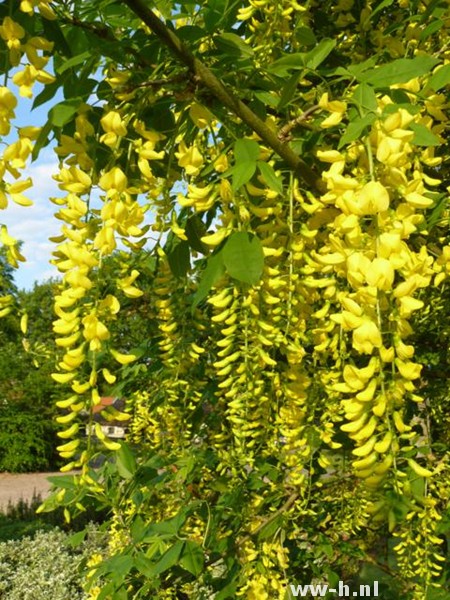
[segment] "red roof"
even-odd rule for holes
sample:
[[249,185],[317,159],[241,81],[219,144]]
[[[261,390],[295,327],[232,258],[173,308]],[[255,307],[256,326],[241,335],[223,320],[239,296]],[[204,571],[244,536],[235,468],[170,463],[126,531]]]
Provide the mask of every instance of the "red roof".
[[114,403],[117,399],[116,397],[101,397],[100,399],[100,403],[96,405],[93,406],[93,413],[96,414],[100,413],[103,410],[107,407],[113,405]]

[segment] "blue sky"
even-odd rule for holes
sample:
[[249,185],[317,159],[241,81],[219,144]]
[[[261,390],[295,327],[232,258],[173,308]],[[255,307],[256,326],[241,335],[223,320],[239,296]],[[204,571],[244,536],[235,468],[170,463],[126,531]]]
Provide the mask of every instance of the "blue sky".
[[[57,276],[58,272],[49,262],[53,245],[48,238],[54,235],[58,235],[61,223],[53,217],[54,204],[49,201],[49,197],[62,195],[52,177],[58,170],[58,159],[51,148],[47,148],[41,152],[38,160],[31,164],[23,174],[23,178],[32,177],[34,186],[25,191],[25,195],[34,201],[34,205],[30,207],[23,207],[11,202],[6,210],[2,211],[1,222],[7,225],[10,234],[23,242],[22,252],[27,259],[26,263],[22,263],[15,273],[15,281],[20,289],[31,289],[35,281],[41,282],[51,277]],[[15,126],[33,125],[41,126],[46,122],[48,107],[41,107],[31,112],[32,100],[20,98],[16,113]],[[8,138],[8,142],[14,140],[14,131]]]

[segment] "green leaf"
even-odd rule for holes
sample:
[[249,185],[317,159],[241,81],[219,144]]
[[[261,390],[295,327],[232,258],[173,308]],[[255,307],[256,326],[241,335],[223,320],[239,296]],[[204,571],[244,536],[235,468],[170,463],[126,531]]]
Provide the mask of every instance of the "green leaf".
[[290,102],[294,95],[297,89],[298,82],[301,76],[301,72],[295,72],[290,78],[286,84],[283,88],[281,94],[277,107],[280,110],[286,106]]
[[41,130],[34,145],[32,153],[32,161],[35,161],[37,159],[42,148],[47,145],[49,136],[52,130],[52,124],[49,119]]
[[245,163],[240,163],[230,168],[225,174],[232,174],[232,190],[236,191],[248,182],[253,176],[256,170],[256,163],[244,162]]
[[234,154],[236,163],[247,162],[256,162],[260,152],[259,146],[257,142],[253,140],[243,138],[237,140],[234,145]]
[[206,234],[206,229],[205,225],[199,216],[195,214],[188,219],[185,226],[185,233],[188,240],[189,244],[192,249],[205,254],[208,252],[208,246],[201,241],[201,237]]
[[376,95],[373,88],[369,85],[365,83],[360,83],[355,89],[352,97],[352,101],[356,104],[359,109],[360,113],[362,117],[369,113],[376,113],[378,106],[377,102]]
[[161,574],[166,571],[179,562],[179,559],[184,547],[185,543],[179,539],[174,545],[169,548],[158,562],[154,565],[153,570],[153,577]]
[[137,466],[135,457],[130,448],[125,442],[121,442],[121,448],[116,452],[115,456],[116,460],[116,464],[119,475],[124,479],[131,479],[136,471]]
[[122,578],[126,576],[132,568],[133,564],[133,559],[130,555],[124,554],[126,555],[116,555],[106,560],[104,564],[107,572],[114,573],[118,578]]
[[311,46],[317,43],[317,40],[313,30],[306,26],[302,26],[295,29],[295,36],[299,43],[305,46]]
[[172,250],[168,255],[168,259],[169,265],[173,274],[177,277],[185,277],[187,273],[191,268],[190,259],[190,254],[189,245],[187,241],[183,240],[176,244]]
[[77,97],[78,98],[72,98],[69,100],[64,101],[54,106],[49,112],[49,120],[53,126],[58,127],[63,127],[67,123],[72,120],[73,116],[76,114],[79,107],[82,102],[81,98]]
[[152,538],[156,536],[165,535],[173,536],[177,535],[180,529],[184,523],[186,519],[187,515],[187,509],[181,509],[175,516],[169,519],[148,525],[145,530],[145,539]]
[[235,142],[234,147],[235,165],[226,172],[232,175],[232,188],[235,192],[252,178],[256,170],[256,161],[259,155],[260,151],[258,143],[256,141],[247,139],[239,139]]
[[55,81],[47,85],[45,85],[41,92],[35,97],[33,102],[32,109],[34,109],[50,100],[55,98],[58,90],[62,84],[61,78],[57,78]]
[[443,194],[438,196],[436,204],[431,213],[425,221],[419,227],[419,229],[425,229],[429,231],[436,225],[438,224],[441,219],[442,215],[444,211],[448,205],[449,200],[446,194]]
[[182,552],[181,557],[179,562],[182,567],[196,577],[199,576],[203,569],[204,561],[204,555],[203,551],[201,547],[198,543],[191,541],[186,541]]
[[64,61],[57,69],[56,71],[58,74],[62,74],[67,70],[84,62],[92,57],[92,51],[88,50],[69,59]]
[[376,66],[376,61],[375,57],[371,57],[365,61],[353,65],[349,65],[347,68],[348,73],[350,73],[353,77],[357,78],[363,73]]
[[382,0],[374,9],[370,14],[369,19],[373,19],[373,18],[377,13],[393,4],[394,0]]
[[153,569],[154,565],[153,561],[142,553],[136,555],[134,560],[135,566],[138,570],[142,574],[149,579],[151,579],[154,577],[154,573]]
[[307,67],[314,70],[324,61],[336,46],[336,40],[328,38],[323,38],[315,48],[306,54],[305,61]]
[[268,71],[272,73],[281,77],[286,77],[291,69],[303,69],[305,66],[305,53],[294,53],[285,56],[277,60],[269,66]]
[[131,536],[134,543],[137,544],[141,542],[145,535],[145,523],[143,519],[140,515],[137,515],[133,521],[130,530]]
[[441,145],[440,139],[424,125],[417,123],[410,123],[409,127],[415,134],[412,143],[419,146],[437,146]]
[[255,285],[259,282],[263,271],[264,263],[264,255],[261,242],[257,237],[245,232],[234,232],[227,240],[223,248],[223,258],[225,266],[230,276],[244,283]]
[[278,515],[277,517],[267,523],[259,530],[258,535],[258,540],[261,541],[273,537],[276,532],[279,528],[281,524],[283,519],[283,515]]
[[430,24],[422,30],[419,37],[420,41],[424,41],[425,40],[430,36],[439,31],[443,28],[445,24],[444,23],[441,19],[437,19],[433,21]]
[[216,596],[215,594],[215,600],[227,600],[236,598],[237,584],[238,586],[237,581],[232,581],[220,590]]
[[371,84],[376,88],[384,88],[396,84],[405,83],[414,78],[427,74],[440,61],[430,56],[418,56],[411,59],[402,58],[367,71],[358,77],[359,81]]
[[72,535],[68,538],[68,542],[71,547],[74,548],[78,547],[84,540],[87,534],[87,530],[82,530]]
[[61,488],[68,490],[70,489],[74,490],[77,486],[75,479],[73,475],[58,475],[54,476],[51,476],[46,479],[56,487]]
[[436,92],[450,83],[450,63],[442,66],[433,74],[429,80],[428,85],[432,89]]
[[283,184],[280,178],[276,174],[272,166],[264,161],[257,161],[257,166],[263,178],[266,183],[271,189],[280,194],[284,193],[283,192]]
[[202,274],[198,287],[193,299],[192,310],[196,308],[200,302],[206,298],[210,290],[225,273],[225,268],[222,251],[220,251],[208,258],[206,267]]
[[371,125],[374,121],[376,119],[376,115],[372,113],[368,113],[363,117],[355,120],[349,123],[345,132],[341,138],[338,145],[338,149],[340,149],[347,144],[361,137],[365,129]]
[[251,46],[246,43],[243,39],[234,33],[227,32],[214,37],[213,40],[218,49],[230,55],[235,55],[245,57],[249,57],[253,56],[253,50]]

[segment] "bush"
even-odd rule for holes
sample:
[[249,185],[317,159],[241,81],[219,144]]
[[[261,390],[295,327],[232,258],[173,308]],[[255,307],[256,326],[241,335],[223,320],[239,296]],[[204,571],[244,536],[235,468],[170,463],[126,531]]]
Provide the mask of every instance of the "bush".
[[40,495],[34,494],[30,502],[24,500],[20,500],[15,504],[9,503],[5,511],[0,513],[0,541],[17,540],[25,536],[30,536],[34,534],[38,531],[48,531],[56,527],[62,529],[68,533],[81,531],[90,523],[94,523],[101,524],[106,518],[107,514],[105,510],[98,510],[91,506],[87,506],[84,512],[79,514],[68,523],[65,521],[62,506],[50,512],[36,513],[37,508],[41,505],[42,499]]
[[87,534],[84,540],[76,550],[71,547],[69,535],[57,528],[47,531],[39,531],[33,537],[29,536],[25,537],[20,540],[12,540],[0,543],[0,600],[84,600],[88,596],[83,592],[81,570],[92,555],[101,552],[105,545],[104,536],[96,526],[90,525],[87,529]]

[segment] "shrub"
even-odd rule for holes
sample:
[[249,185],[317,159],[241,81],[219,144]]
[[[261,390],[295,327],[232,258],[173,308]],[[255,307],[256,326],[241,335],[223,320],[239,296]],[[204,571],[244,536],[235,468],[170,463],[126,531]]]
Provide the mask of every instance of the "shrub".
[[82,586],[81,570],[91,556],[95,553],[101,552],[104,546],[104,536],[96,526],[90,525],[87,529],[87,534],[83,542],[74,550],[70,544],[70,536],[56,527],[50,531],[39,531],[33,537],[29,536],[25,537],[20,540],[12,540],[0,543],[0,600],[81,600],[87,598]]
[[94,523],[101,524],[105,519],[107,514],[105,510],[98,510],[92,506],[86,506],[85,511],[79,514],[68,523],[65,520],[62,506],[50,512],[36,513],[37,508],[41,505],[42,499],[40,495],[34,494],[30,502],[22,499],[14,505],[10,502],[3,512],[0,511],[0,541],[17,540],[25,536],[30,536],[34,534],[38,531],[47,531],[56,527],[62,529],[67,532],[77,532],[83,529],[90,523]]

